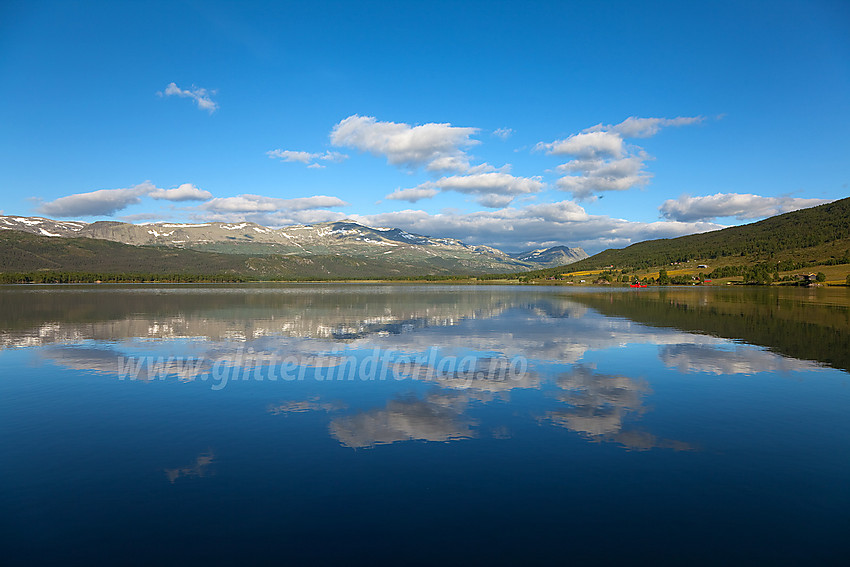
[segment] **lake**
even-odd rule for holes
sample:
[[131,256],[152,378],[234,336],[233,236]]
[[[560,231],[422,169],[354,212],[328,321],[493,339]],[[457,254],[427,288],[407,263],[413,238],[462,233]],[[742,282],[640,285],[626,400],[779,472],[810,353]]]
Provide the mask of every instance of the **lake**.
[[320,284],[254,285],[21,286],[0,288],[0,535],[3,565],[64,564],[273,564],[374,562],[399,564],[594,563],[846,565],[850,554],[850,289],[726,288],[615,289],[550,287]]

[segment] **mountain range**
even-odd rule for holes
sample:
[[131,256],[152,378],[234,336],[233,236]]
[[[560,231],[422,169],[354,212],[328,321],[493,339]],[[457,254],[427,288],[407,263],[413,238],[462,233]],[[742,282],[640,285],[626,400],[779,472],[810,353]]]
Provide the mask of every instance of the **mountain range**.
[[846,274],[842,267],[850,264],[850,198],[771,217],[758,222],[684,237],[639,242],[623,249],[610,249],[590,257],[580,248],[555,247],[510,254],[489,246],[471,245],[455,239],[423,236],[394,228],[372,228],[348,220],[275,229],[248,222],[236,223],[213,222],[192,224],[59,221],[38,217],[0,216],[0,279],[4,282],[71,281],[201,281],[365,279],[478,276],[482,279],[553,278],[565,273],[605,269],[619,277],[690,263],[714,277],[746,276],[745,281],[766,279],[749,277],[747,270],[775,274],[818,266],[835,266],[831,278],[844,281]]
[[[211,265],[227,266],[238,271],[238,263],[244,263],[251,271],[281,275],[289,271],[280,267],[311,263],[319,273],[351,278],[346,269],[339,273],[340,263],[353,262],[357,274],[366,275],[371,265],[374,277],[408,275],[497,273],[532,270],[565,265],[589,257],[582,249],[560,246],[511,254],[489,246],[467,244],[459,240],[418,235],[396,228],[372,228],[348,220],[277,228],[272,228],[249,222],[233,223],[215,222],[190,224],[161,222],[144,224],[104,221],[89,223],[78,221],[64,221],[38,217],[0,216],[0,235],[23,232],[49,239],[85,239],[104,240],[135,247],[154,248],[164,251],[184,250],[210,254]],[[2,271],[41,269],[70,269],[58,260],[47,261],[40,267],[31,261],[16,264],[10,260],[11,265],[2,265]],[[191,256],[191,264],[203,271],[203,256]],[[241,256],[237,259],[222,260],[221,254]],[[85,241],[74,246],[87,247]],[[27,241],[30,250],[34,242]],[[18,247],[24,242],[17,238]]]

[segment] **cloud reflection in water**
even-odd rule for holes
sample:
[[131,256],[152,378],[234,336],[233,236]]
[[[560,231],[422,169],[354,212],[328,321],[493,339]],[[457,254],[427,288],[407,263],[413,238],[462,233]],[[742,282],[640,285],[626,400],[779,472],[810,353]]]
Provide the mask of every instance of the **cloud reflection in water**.
[[[290,356],[312,371],[305,378],[336,376],[332,380],[358,379],[327,371],[375,349],[404,356],[390,361],[393,372],[405,379],[387,379],[393,386],[378,388],[364,379],[357,389],[371,397],[366,409],[346,413],[350,402],[332,390],[303,386],[287,395],[286,382],[279,378],[274,402],[265,401],[265,410],[277,416],[325,411],[331,436],[347,447],[371,447],[414,440],[444,442],[483,437],[476,411],[495,413],[503,422],[487,426],[496,438],[509,438],[511,421],[521,419],[570,430],[590,440],[611,442],[635,449],[663,448],[686,449],[688,445],[629,428],[646,413],[645,399],[653,395],[649,383],[635,376],[597,371],[593,366],[604,352],[623,352],[635,358],[631,368],[657,367],[721,375],[806,371],[819,368],[818,364],[785,357],[756,347],[713,336],[642,324],[623,317],[605,316],[559,291],[522,289],[329,287],[284,289],[279,295],[269,290],[196,294],[194,290],[168,292],[165,309],[159,296],[152,300],[156,308],[146,313],[143,288],[134,289],[126,307],[119,292],[106,308],[84,293],[85,321],[62,320],[61,312],[0,333],[0,348],[36,348],[39,358],[66,368],[114,376],[129,356],[166,354],[160,370],[180,381],[204,380],[216,363],[235,369],[239,382],[272,380],[271,365]],[[529,405],[510,406],[520,392],[543,410],[534,414]],[[187,366],[184,361],[169,361],[167,355],[188,353],[201,363]],[[202,464],[174,469],[180,477],[202,470]],[[649,356],[637,345],[658,345],[657,356]],[[149,379],[149,369],[143,369],[136,378]],[[473,361],[464,367],[464,356]]]

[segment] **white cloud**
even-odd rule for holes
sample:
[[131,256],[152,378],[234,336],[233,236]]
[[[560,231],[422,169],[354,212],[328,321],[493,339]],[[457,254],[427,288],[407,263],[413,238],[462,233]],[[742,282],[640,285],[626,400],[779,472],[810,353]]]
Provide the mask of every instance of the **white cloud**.
[[310,168],[323,168],[324,166],[317,161],[340,162],[348,158],[347,155],[337,152],[327,151],[324,153],[312,153],[304,151],[285,150],[277,149],[266,152],[270,158],[277,159],[286,162],[299,162],[305,164]]
[[39,214],[55,217],[73,217],[106,216],[110,215],[129,206],[140,202],[141,197],[158,189],[149,180],[130,188],[106,189],[91,192],[68,195],[46,203],[42,203],[36,210]]
[[215,94],[215,91],[208,91],[207,89],[193,86],[191,90],[180,89],[173,81],[166,88],[163,92],[157,92],[161,96],[176,96],[184,98],[190,98],[194,100],[199,109],[206,110],[211,114],[218,109],[218,104],[212,100],[211,95]]
[[247,213],[293,211],[298,211],[334,207],[347,206],[348,203],[336,197],[322,195],[302,198],[284,199],[248,194],[244,194],[233,197],[216,198],[199,206],[197,209],[217,213]]
[[267,226],[284,226],[298,224],[308,224],[338,220],[347,217],[344,213],[328,210],[330,208],[347,206],[348,203],[336,197],[322,195],[300,198],[284,199],[248,194],[232,197],[218,198],[196,207],[191,215],[193,220],[208,222],[214,221],[229,222],[239,222],[248,221]]
[[563,190],[570,192],[578,199],[589,199],[594,193],[606,191],[623,191],[632,188],[646,185],[652,176],[644,170],[645,165],[644,158],[632,156],[615,160],[595,159],[577,159],[558,166],[559,171],[572,174],[563,177],[556,182],[557,186]]
[[221,210],[213,211],[197,211],[191,215],[191,220],[198,222],[226,222],[230,223],[251,222],[270,227],[278,227],[309,224],[343,220],[350,217],[344,213],[323,209],[304,209],[302,210],[281,210],[246,212]]
[[152,199],[175,201],[204,201],[212,198],[212,194],[208,191],[202,190],[190,183],[184,183],[175,188],[169,189],[155,189],[148,194]]
[[513,201],[514,197],[510,195],[489,194],[485,194],[478,197],[476,200],[479,204],[485,207],[495,209],[506,207]]
[[421,210],[406,210],[370,215],[348,215],[355,220],[371,226],[390,226],[421,234],[455,238],[471,244],[485,244],[508,250],[522,250],[559,245],[581,246],[590,253],[613,247],[623,247],[642,240],[674,237],[724,228],[718,224],[701,222],[692,223],[669,221],[660,221],[649,223],[635,222],[603,216],[587,214],[584,208],[572,201],[562,201],[554,203],[533,204],[490,211],[479,211],[466,214],[443,213],[431,214]]
[[299,162],[307,164],[314,160],[319,156],[316,154],[304,151],[297,151],[276,149],[267,152],[267,155],[271,158],[278,158],[285,162]]
[[585,131],[561,140],[557,140],[551,143],[538,143],[538,148],[546,150],[551,155],[571,155],[581,158],[596,158],[600,156],[611,157],[620,157],[623,153],[623,140],[619,133],[599,131]]
[[653,176],[645,171],[645,161],[652,159],[640,146],[625,143],[625,139],[650,137],[666,126],[681,126],[702,122],[704,117],[659,118],[644,118],[630,117],[616,125],[596,125],[564,139],[548,143],[538,143],[536,149],[544,151],[551,155],[567,155],[576,158],[559,166],[557,170],[568,174],[557,181],[557,186],[580,200],[594,199],[596,194],[607,191],[624,191],[632,188],[645,186]]
[[470,166],[468,159],[465,154],[463,155],[456,155],[439,157],[427,164],[426,169],[431,172],[465,172],[469,170]]
[[497,172],[490,171],[468,175],[459,175],[443,177],[435,181],[430,181],[410,189],[398,190],[391,194],[386,196],[387,199],[406,200],[412,202],[425,198],[433,197],[440,191],[454,191],[467,194],[476,195],[480,204],[492,208],[503,207],[510,203],[516,195],[535,193],[541,191],[545,184],[538,178],[516,177],[502,171]]
[[543,187],[543,182],[538,178],[516,177],[507,173],[497,172],[490,172],[470,175],[445,177],[433,182],[436,186],[444,190],[450,190],[470,194],[494,194],[515,195],[539,192]]
[[127,207],[141,202],[142,197],[148,197],[159,200],[178,201],[200,201],[212,198],[212,193],[202,190],[190,183],[185,183],[175,188],[167,189],[158,188],[148,180],[140,184],[128,188],[108,189],[69,195],[39,205],[35,210],[40,214],[56,217],[72,217],[109,216]]
[[414,188],[398,189],[390,194],[386,195],[385,199],[392,200],[402,200],[414,203],[422,199],[425,199],[433,197],[440,192],[438,189],[433,187],[427,187],[419,186]]
[[471,167],[463,173],[466,175],[475,175],[483,173],[495,172],[504,173],[510,173],[511,168],[511,164],[506,164],[499,168],[497,168],[485,162],[484,163]]
[[348,155],[337,152],[327,151],[318,158],[323,161],[340,162],[346,159],[348,159]]
[[403,123],[379,122],[373,117],[352,115],[335,125],[330,136],[332,145],[343,147],[349,147],[378,156],[385,156],[391,165],[414,169],[422,167],[430,171],[447,171],[462,172],[469,168],[469,157],[461,148],[480,143],[470,137],[478,132],[478,128],[464,127],[454,127],[449,124],[439,123],[428,123],[416,126]]
[[718,193],[713,195],[698,197],[683,195],[676,199],[666,200],[658,209],[664,218],[687,222],[691,221],[710,220],[720,217],[734,217],[740,220],[763,218],[818,205],[830,202],[830,200],[807,198],[794,198],[785,196],[775,197],[766,197],[752,194]]
[[492,132],[493,136],[497,137],[503,140],[507,140],[514,132],[514,130],[510,128],[504,127],[506,128],[498,128]]
[[700,115],[695,117],[678,117],[670,119],[666,118],[644,118],[630,117],[617,125],[604,127],[600,125],[597,127],[610,129],[622,135],[623,138],[644,138],[653,136],[664,126],[671,126],[675,127],[696,124],[703,122],[706,119]]
[[607,177],[618,178],[638,175],[641,171],[644,165],[643,160],[639,157],[633,156],[616,160],[592,159],[577,159],[558,166],[558,171],[572,173],[577,172],[586,175],[597,175],[601,177]]

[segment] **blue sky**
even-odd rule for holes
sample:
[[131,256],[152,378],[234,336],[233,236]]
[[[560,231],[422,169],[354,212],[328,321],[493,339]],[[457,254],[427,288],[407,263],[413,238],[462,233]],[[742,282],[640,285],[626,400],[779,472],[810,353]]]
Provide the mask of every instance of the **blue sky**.
[[274,226],[349,218],[375,226],[390,226],[514,250],[561,244],[582,246],[590,252],[652,238],[676,236],[745,222],[847,196],[850,173],[850,2],[805,2],[173,2],[1,2],[0,7],[0,207],[4,214],[97,220],[196,222],[250,220]]

